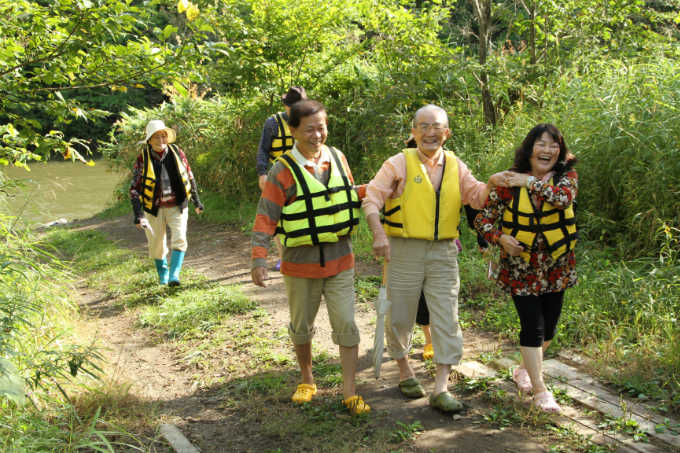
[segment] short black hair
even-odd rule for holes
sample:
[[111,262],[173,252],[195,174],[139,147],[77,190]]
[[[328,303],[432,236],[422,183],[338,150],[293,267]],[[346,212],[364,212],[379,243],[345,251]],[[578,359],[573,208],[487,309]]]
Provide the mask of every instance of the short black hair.
[[290,109],[289,119],[288,122],[289,126],[296,128],[300,125],[302,118],[310,116],[322,111],[325,113],[326,110],[323,104],[315,100],[302,100],[293,104]]
[[520,146],[515,152],[514,162],[511,170],[522,173],[528,173],[531,169],[530,159],[533,153],[533,144],[546,132],[559,144],[560,150],[557,162],[551,170],[555,171],[555,175],[560,175],[572,168],[576,163],[577,160],[574,155],[569,152],[563,135],[555,125],[548,123],[540,123],[532,128],[527,135]]
[[292,106],[296,102],[308,99],[306,92],[304,88],[300,86],[291,86],[287,92],[287,93],[282,96],[282,101],[284,105],[288,106]]

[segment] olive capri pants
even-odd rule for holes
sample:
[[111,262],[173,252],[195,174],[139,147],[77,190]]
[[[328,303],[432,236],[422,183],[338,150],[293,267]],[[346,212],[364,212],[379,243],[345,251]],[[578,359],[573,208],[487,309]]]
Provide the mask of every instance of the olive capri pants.
[[314,323],[320,304],[322,294],[325,299],[332,331],[332,339],[335,344],[345,347],[352,347],[358,345],[360,340],[359,331],[355,323],[354,314],[354,303],[355,299],[354,286],[354,268],[341,272],[331,277],[314,279],[310,278],[295,277],[284,275],[284,281],[287,291],[290,314],[289,334],[294,344],[298,345],[310,343],[315,332]]

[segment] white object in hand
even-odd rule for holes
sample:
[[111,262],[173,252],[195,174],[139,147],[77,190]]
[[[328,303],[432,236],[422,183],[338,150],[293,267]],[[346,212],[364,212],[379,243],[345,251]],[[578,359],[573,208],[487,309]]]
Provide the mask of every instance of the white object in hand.
[[146,218],[142,218],[141,220],[140,218],[140,224],[143,229],[148,229],[151,234],[153,235],[153,230],[149,222]]

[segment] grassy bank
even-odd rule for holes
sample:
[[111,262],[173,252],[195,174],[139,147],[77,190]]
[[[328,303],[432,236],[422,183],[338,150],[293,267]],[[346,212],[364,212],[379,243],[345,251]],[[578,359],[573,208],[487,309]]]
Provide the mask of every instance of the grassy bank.
[[[0,403],[0,450],[10,452],[57,451],[62,452],[83,451],[116,451],[148,445],[149,439],[131,433],[121,421],[139,420],[152,412],[146,403],[137,401],[134,406],[140,411],[130,412],[131,403],[124,389],[102,378],[99,350],[89,339],[78,334],[79,312],[73,296],[78,276],[58,256],[59,252],[31,233],[14,230],[12,218],[0,218],[0,332]],[[100,395],[105,393],[108,403],[103,405]]]

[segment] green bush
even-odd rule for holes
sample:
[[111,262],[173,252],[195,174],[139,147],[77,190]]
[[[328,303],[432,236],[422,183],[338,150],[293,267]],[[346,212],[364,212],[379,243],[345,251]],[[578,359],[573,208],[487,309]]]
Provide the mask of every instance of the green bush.
[[165,103],[154,109],[131,109],[116,124],[111,134],[111,142],[102,146],[103,153],[120,168],[131,169],[142,147],[138,142],[144,138],[145,125],[152,119],[160,119],[177,131],[177,145],[185,151],[200,188],[219,193],[232,199],[253,199],[258,196],[255,167],[255,155],[263,121],[274,111],[258,100],[244,101],[230,100],[218,96],[210,99],[203,99],[199,97],[177,97],[173,103]]

